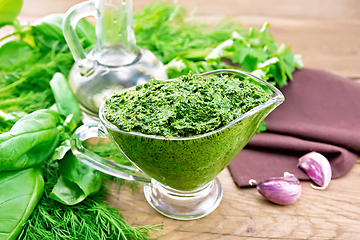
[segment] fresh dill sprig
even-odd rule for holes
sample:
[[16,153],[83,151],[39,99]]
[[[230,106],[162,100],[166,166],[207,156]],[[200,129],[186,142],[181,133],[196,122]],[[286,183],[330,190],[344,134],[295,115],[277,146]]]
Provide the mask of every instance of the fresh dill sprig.
[[300,55],[292,54],[291,48],[277,42],[268,31],[269,23],[265,22],[259,31],[253,27],[248,28],[244,27],[238,22],[227,19],[215,25],[211,25],[205,22],[201,22],[195,19],[195,15],[186,13],[184,8],[175,3],[171,4],[162,2],[157,2],[145,6],[142,11],[134,13],[134,29],[138,45],[148,49],[154,53],[165,65],[167,72],[169,78],[176,78],[191,71],[197,74],[223,68],[231,68],[240,69],[248,72],[279,87],[285,86],[289,80],[292,80],[292,72],[296,69],[300,69],[303,65]]
[[24,64],[13,70],[0,72],[0,109],[6,112],[19,111],[23,111],[30,113],[36,110],[50,107],[55,101],[49,86],[49,82],[55,72],[61,72],[67,76],[73,63],[73,59],[71,54],[65,45],[56,55],[50,52],[45,53],[38,58],[38,62],[30,64]]
[[24,240],[36,240],[40,239],[53,240],[86,240],[90,239],[95,240],[119,239],[123,240],[132,239],[140,240],[149,239],[151,235],[161,233],[160,225],[134,227],[129,225],[123,217],[118,209],[111,207],[103,198],[107,193],[104,189],[88,197],[80,203],[72,206],[62,204],[50,198],[49,195],[52,189],[55,185],[60,174],[56,161],[53,163],[46,163],[43,169],[45,184],[45,191],[37,206],[30,217],[25,224],[17,239]]
[[136,36],[137,44],[153,52],[165,65],[177,56],[186,57],[184,58],[195,60],[199,58],[202,59],[207,55],[220,43],[228,39],[233,31],[238,30],[245,31],[241,24],[227,19],[215,26],[210,26],[206,23],[194,20],[194,16],[186,13],[185,8],[177,4],[169,4],[161,2],[156,2],[146,6],[140,11],[134,13],[134,28]]

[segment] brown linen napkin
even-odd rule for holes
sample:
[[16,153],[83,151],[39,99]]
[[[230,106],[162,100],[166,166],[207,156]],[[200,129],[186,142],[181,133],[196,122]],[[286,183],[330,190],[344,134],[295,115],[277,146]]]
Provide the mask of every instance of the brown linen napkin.
[[304,68],[293,73],[294,80],[281,89],[286,100],[265,119],[267,132],[256,134],[249,143],[235,158],[229,165],[230,172],[237,185],[241,187],[249,186],[249,180],[253,179],[259,182],[272,177],[282,177],[285,171],[292,173],[301,180],[309,180],[308,176],[297,166],[298,158],[311,151],[316,151],[328,158],[332,167],[332,175],[334,179],[343,176],[353,167],[357,159],[357,155],[360,151],[360,83],[320,70]]

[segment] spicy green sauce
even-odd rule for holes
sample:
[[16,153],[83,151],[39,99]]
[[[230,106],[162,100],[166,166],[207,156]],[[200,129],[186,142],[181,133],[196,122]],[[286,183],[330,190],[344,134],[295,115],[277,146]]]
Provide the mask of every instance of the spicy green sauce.
[[106,119],[115,125],[121,130],[131,132],[138,132],[150,135],[155,135],[167,137],[187,137],[202,134],[224,126],[249,110],[270,99],[271,95],[266,92],[260,87],[248,81],[226,76],[218,76],[214,75],[205,77],[192,74],[180,77],[177,81],[166,82],[157,80],[136,87],[136,91],[119,93],[106,100],[104,111]]
[[[219,131],[213,131],[225,125],[256,106],[268,100],[271,96],[260,87],[246,80],[241,80],[225,76],[212,76],[200,77],[196,75],[189,75],[170,82],[154,81],[137,87],[135,91],[117,94],[108,99],[104,107],[104,117],[123,131],[115,131],[109,128],[107,130],[113,139],[127,157],[138,167],[148,175],[161,183],[173,188],[186,191],[197,189],[216,177],[245,145],[250,139],[263,119],[275,106],[270,105],[243,119]],[[139,132],[147,135],[129,133],[127,132]]]

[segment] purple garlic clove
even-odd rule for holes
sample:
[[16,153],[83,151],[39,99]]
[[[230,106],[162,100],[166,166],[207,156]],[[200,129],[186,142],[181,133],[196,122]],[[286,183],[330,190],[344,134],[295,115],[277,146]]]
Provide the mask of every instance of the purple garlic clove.
[[281,205],[286,205],[291,204],[295,202],[300,198],[301,194],[301,188],[300,181],[292,174],[285,172],[284,177],[272,178],[265,181],[259,183],[257,186],[258,192],[271,202]]
[[318,189],[323,190],[328,186],[331,180],[332,174],[332,172],[330,164],[326,157],[325,158],[322,154],[315,152],[311,152],[299,158],[298,168],[299,166],[318,186],[311,184],[311,185],[314,189]]

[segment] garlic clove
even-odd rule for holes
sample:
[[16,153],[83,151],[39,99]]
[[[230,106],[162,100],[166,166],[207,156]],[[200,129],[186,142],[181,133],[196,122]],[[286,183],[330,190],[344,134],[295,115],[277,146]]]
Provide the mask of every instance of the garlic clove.
[[329,162],[326,157],[325,157],[321,154],[317,152],[311,152],[299,158],[298,168],[299,166],[318,186],[311,184],[311,186],[315,189],[324,190],[329,184],[331,180],[332,174],[331,166]]
[[301,194],[301,188],[300,181],[292,174],[285,172],[284,177],[272,178],[265,181],[259,183],[257,186],[258,192],[271,202],[281,205],[286,205],[291,204],[295,202],[300,198]]

